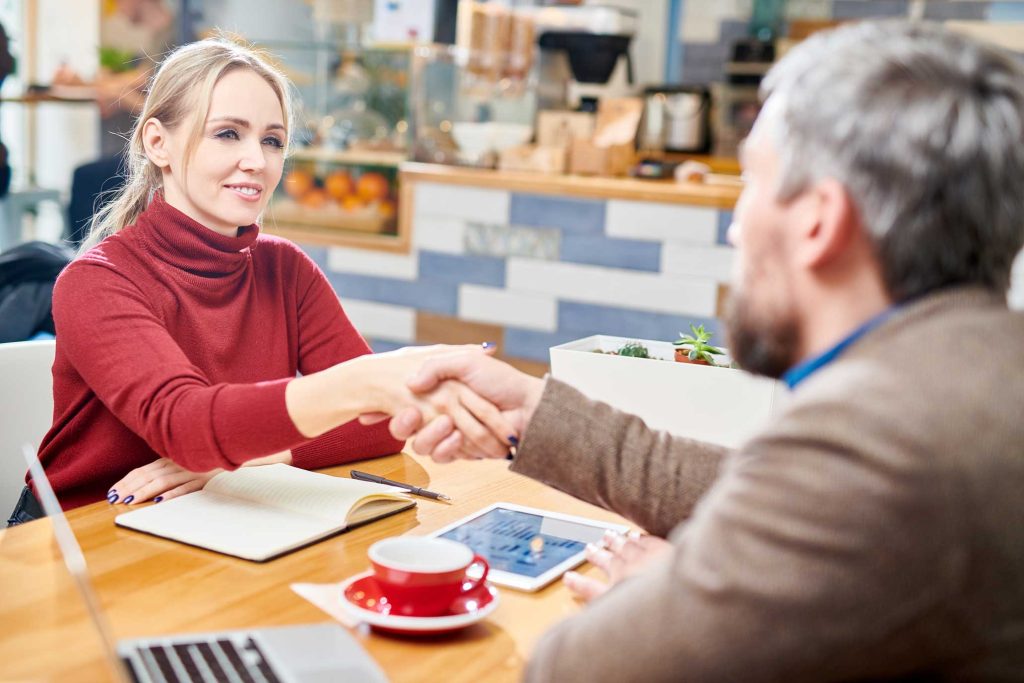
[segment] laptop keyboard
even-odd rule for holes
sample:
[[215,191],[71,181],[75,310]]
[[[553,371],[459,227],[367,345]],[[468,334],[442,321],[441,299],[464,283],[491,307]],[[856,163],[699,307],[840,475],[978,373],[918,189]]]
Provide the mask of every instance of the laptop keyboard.
[[126,662],[138,681],[152,680],[169,683],[184,682],[273,683],[280,683],[279,679],[270,667],[256,642],[251,638],[240,640],[242,646],[238,647],[235,641],[225,638],[189,642],[178,641],[164,645],[158,644],[139,647],[136,651],[145,666],[145,677],[126,658]]

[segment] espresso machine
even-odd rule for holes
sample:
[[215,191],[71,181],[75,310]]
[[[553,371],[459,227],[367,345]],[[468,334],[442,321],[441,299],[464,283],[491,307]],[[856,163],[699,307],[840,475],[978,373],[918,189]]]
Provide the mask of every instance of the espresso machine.
[[578,5],[541,8],[535,15],[535,29],[540,49],[538,68],[538,109],[595,111],[600,99],[622,97],[634,94],[633,67],[629,49],[637,30],[638,18],[636,11],[605,5]]

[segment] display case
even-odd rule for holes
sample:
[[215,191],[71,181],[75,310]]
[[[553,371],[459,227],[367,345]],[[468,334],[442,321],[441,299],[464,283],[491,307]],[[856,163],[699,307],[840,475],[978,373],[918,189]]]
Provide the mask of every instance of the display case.
[[283,178],[271,201],[265,222],[268,230],[305,242],[367,246],[392,251],[407,249],[407,237],[399,231],[398,214],[401,193],[398,184],[398,167],[407,157],[408,118],[407,114],[410,50],[408,46],[353,48],[338,40],[311,44],[271,43],[259,45],[274,56],[296,87],[296,106],[293,141],[285,166]]
[[411,156],[418,161],[493,168],[498,154],[504,149],[524,144],[533,136],[533,125],[536,109],[535,79],[527,78],[495,78],[474,68],[474,53],[464,48],[445,45],[417,46],[412,56],[411,119],[413,148]]

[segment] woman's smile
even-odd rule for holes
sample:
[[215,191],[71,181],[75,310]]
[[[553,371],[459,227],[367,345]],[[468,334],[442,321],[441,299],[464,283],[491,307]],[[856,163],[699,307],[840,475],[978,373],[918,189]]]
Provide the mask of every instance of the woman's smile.
[[225,185],[226,188],[230,190],[241,199],[248,202],[259,202],[262,196],[263,190],[262,186],[252,183],[238,183]]

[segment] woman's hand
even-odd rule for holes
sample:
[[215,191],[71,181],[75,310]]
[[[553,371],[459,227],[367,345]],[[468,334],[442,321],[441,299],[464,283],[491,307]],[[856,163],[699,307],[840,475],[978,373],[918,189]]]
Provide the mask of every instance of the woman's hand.
[[153,462],[133,470],[115,484],[108,492],[108,500],[111,504],[120,503],[131,505],[152,499],[156,502],[160,502],[202,489],[211,478],[224,470],[218,469],[203,473],[193,473],[181,467],[171,460],[162,457]]
[[[153,462],[133,470],[115,484],[108,492],[108,501],[112,504],[121,503],[130,505],[151,500],[160,502],[202,489],[209,480],[225,470],[217,469],[202,473],[195,473],[185,469],[171,460],[162,457]],[[243,466],[253,466],[278,463],[291,464],[292,456],[289,450],[247,461]]]
[[306,438],[314,438],[339,425],[361,417],[365,425],[414,408],[426,422],[442,415],[449,416],[478,452],[494,457],[506,455],[517,432],[497,408],[457,382],[447,383],[429,394],[416,395],[406,384],[427,361],[452,355],[477,355],[482,357],[493,352],[493,344],[478,345],[415,347],[386,353],[359,356],[322,371],[294,379],[287,385],[285,396],[288,412],[297,430]]
[[608,578],[607,582],[585,576],[575,572],[567,572],[563,578],[568,589],[579,599],[588,602],[603,594],[613,586],[623,580],[640,572],[653,562],[667,555],[673,547],[671,543],[659,537],[634,533],[623,534],[607,532],[599,544],[588,544],[585,552],[588,560],[603,571]]

